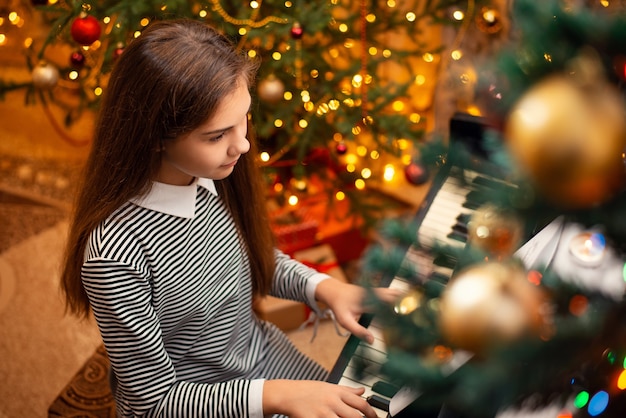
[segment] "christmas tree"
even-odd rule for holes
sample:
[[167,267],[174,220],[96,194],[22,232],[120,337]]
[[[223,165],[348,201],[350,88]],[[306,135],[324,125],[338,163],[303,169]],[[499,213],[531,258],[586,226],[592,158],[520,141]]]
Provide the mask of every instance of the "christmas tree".
[[[477,99],[485,105],[481,138],[484,154],[478,166],[493,167],[498,179],[487,192],[477,193],[474,210],[466,209],[459,245],[422,238],[420,222],[391,221],[381,231],[382,242],[366,252],[363,271],[372,285],[400,278],[410,283],[410,291],[392,306],[379,303],[375,318],[380,321],[390,351],[381,371],[398,387],[408,387],[420,394],[411,412],[416,414],[442,404],[462,417],[522,416],[527,417],[622,417],[626,412],[626,350],[624,247],[626,240],[624,177],[625,173],[626,125],[623,94],[626,48],[622,41],[626,27],[626,12],[621,5],[610,2],[581,2],[517,0],[512,11],[514,32],[510,42],[480,66]],[[461,145],[442,150],[423,143],[422,155],[429,155],[429,167],[454,166],[469,179],[465,187],[473,188],[471,172],[476,169],[476,155]],[[412,261],[425,252],[434,256],[434,265],[420,265]],[[438,258],[444,258],[453,272],[448,275],[437,273]]]
[[[377,220],[382,210],[405,205],[397,186],[421,184],[428,180],[416,148],[435,124],[433,96],[441,72],[449,62],[442,28],[448,26],[454,31],[467,26],[477,26],[482,35],[493,37],[504,33],[500,16],[490,5],[480,10],[481,0],[470,8],[462,1],[368,2],[364,0],[296,1],[274,0],[239,2],[212,0],[193,1],[181,0],[108,0],[104,1],[32,0],[30,4],[7,7],[6,12],[10,29],[24,26],[31,29],[21,34],[8,33],[3,41],[23,42],[26,62],[32,76],[32,82],[0,81],[0,97],[11,90],[24,89],[27,103],[60,108],[64,114],[63,121],[50,120],[60,132],[97,108],[106,86],[108,73],[125,46],[153,20],[186,17],[205,21],[215,26],[235,40],[238,47],[262,62],[254,95],[252,123],[262,151],[259,157],[270,195],[279,207],[296,208],[311,200],[326,199],[329,208],[348,202],[348,213],[369,220]],[[78,145],[89,144],[63,132],[63,137]],[[458,84],[468,83],[466,71],[456,74]]]
[[[399,386],[415,387],[429,401],[475,417],[492,417],[507,408],[523,405],[539,411],[547,405],[560,404],[559,417],[623,416],[626,395],[623,254],[626,239],[625,196],[623,192],[625,133],[622,91],[626,60],[626,16],[620,3],[603,0],[516,0],[509,14],[502,1],[426,0],[411,2],[328,1],[255,1],[246,3],[223,1],[31,1],[24,9],[45,27],[43,38],[23,36],[26,60],[33,78],[27,83],[0,80],[0,94],[24,88],[27,102],[65,108],[64,125],[70,125],[97,106],[114,60],[151,20],[184,17],[206,20],[235,39],[239,47],[262,61],[252,115],[270,193],[279,204],[289,205],[325,193],[331,205],[347,199],[356,213],[377,218],[393,201],[380,202],[370,191],[385,189],[385,176],[407,176],[409,183],[420,184],[436,173],[443,176],[451,163],[463,169],[473,167],[474,156],[456,142],[448,142],[445,126],[455,109],[483,117],[487,127],[482,138],[488,160],[503,181],[480,196],[481,206],[470,215],[462,248],[421,242],[418,223],[390,222],[381,232],[385,245],[372,248],[363,261],[363,276],[373,285],[400,275],[412,284],[412,290],[393,306],[379,305],[375,317],[385,325],[389,358],[382,371]],[[551,256],[532,266],[524,263],[522,247],[547,229],[557,240]],[[454,265],[452,278],[426,274],[406,257],[406,251],[425,252]],[[461,353],[470,353],[463,365],[450,372],[450,364]],[[20,13],[7,9],[7,20],[19,29]]]

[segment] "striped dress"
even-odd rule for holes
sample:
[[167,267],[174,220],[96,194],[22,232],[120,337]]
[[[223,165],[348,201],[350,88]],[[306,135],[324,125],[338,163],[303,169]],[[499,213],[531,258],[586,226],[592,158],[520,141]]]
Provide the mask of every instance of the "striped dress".
[[[201,179],[190,186],[174,186],[156,183],[147,196],[124,205],[92,232],[85,256],[82,279],[111,362],[113,383],[118,416],[208,417],[262,417],[262,393],[264,380],[277,378],[325,380],[328,372],[298,351],[278,328],[259,319],[252,310],[252,289],[250,267],[232,218],[218,196],[211,180]],[[276,272],[271,293],[275,296],[305,302],[315,310],[314,292],[316,284],[327,277],[276,250]]]

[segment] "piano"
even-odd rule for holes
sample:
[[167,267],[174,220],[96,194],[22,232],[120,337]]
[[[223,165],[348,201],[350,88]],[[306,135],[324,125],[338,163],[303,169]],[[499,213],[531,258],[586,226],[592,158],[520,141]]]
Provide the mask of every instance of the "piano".
[[[416,214],[418,240],[423,247],[430,248],[439,243],[463,250],[467,241],[467,224],[473,212],[485,202],[484,198],[497,188],[513,186],[503,180],[488,162],[488,153],[482,143],[486,125],[481,118],[463,114],[455,114],[450,123],[450,143],[447,163],[440,168],[423,203]],[[329,382],[356,387],[365,387],[364,396],[377,412],[379,418],[400,417],[403,411],[419,394],[409,392],[398,395],[398,390],[380,375],[380,366],[386,361],[386,351],[383,331],[372,315],[363,315],[360,322],[375,335],[375,343],[370,345],[353,336],[348,339],[328,378]],[[404,262],[417,264],[417,271],[426,278],[434,278],[444,283],[452,277],[456,266],[454,260],[439,261],[427,251],[410,247],[407,251]],[[408,290],[412,285],[400,276],[390,278],[389,287]],[[459,367],[471,357],[469,353],[457,352],[454,359],[455,363],[450,372]],[[464,160],[461,165],[454,151],[459,148],[469,151],[470,161]],[[432,418],[440,416],[440,407],[434,411],[424,411],[420,418]]]

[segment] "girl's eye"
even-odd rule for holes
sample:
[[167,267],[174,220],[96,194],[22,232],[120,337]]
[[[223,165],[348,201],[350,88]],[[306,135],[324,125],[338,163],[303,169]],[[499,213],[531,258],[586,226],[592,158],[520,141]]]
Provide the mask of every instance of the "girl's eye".
[[216,142],[222,139],[226,133],[225,131],[221,133],[218,136],[212,137],[210,139],[211,142]]

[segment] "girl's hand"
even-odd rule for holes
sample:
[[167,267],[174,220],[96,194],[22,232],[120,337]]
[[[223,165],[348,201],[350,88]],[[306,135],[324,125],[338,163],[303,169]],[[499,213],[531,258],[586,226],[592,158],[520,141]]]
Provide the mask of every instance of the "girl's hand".
[[263,411],[264,415],[273,414],[282,414],[294,418],[331,418],[335,417],[350,418],[378,418],[374,410],[361,395],[364,393],[364,388],[353,388],[320,381],[276,380],[269,380],[264,383],[263,396]]
[[[364,327],[358,323],[359,316],[367,310],[363,303],[366,295],[366,289],[360,286],[343,282],[333,278],[324,280],[318,284],[315,294],[316,298],[327,305],[333,312],[339,324],[348,331],[371,344],[374,340],[373,335]],[[386,302],[394,302],[402,293],[395,289],[383,288],[375,288],[374,291],[379,299]]]

